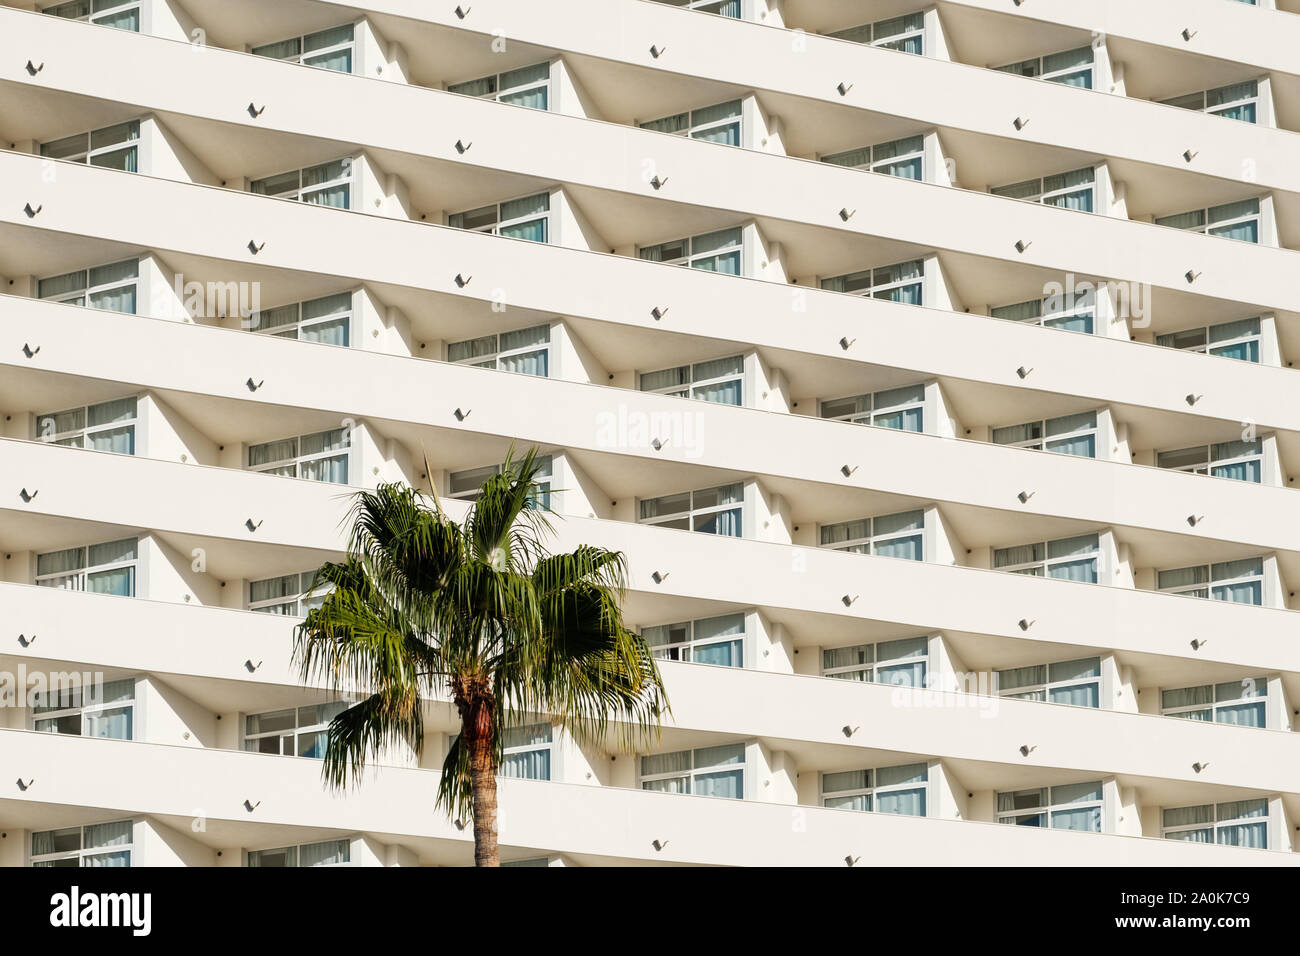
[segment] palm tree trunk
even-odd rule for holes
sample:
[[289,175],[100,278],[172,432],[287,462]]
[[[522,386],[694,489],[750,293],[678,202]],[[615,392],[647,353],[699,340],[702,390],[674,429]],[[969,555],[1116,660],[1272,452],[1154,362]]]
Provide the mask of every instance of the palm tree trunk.
[[464,738],[469,751],[476,867],[499,867],[496,770],[494,756],[491,695],[480,691],[462,703],[458,700],[458,708],[461,712]]

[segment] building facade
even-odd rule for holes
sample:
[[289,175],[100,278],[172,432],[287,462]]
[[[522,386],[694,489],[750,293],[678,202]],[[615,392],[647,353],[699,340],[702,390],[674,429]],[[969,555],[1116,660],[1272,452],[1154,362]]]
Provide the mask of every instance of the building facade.
[[1300,457],[1300,286],[1300,4],[1295,0],[1075,0],[1022,6],[998,0],[564,0],[486,0],[435,8],[408,0],[73,0],[0,5],[0,474],[0,692],[0,865],[464,865],[473,858],[470,829],[432,810],[439,765],[459,724],[447,700],[427,701],[425,751],[384,753],[364,787],[342,798],[324,790],[319,761],[326,726],[347,702],[301,682],[289,659],[294,625],[312,604],[312,570],[344,549],[347,492],[396,480],[424,489],[460,516],[512,447],[538,447],[559,549],[587,542],[626,552],[631,576],[624,614],[659,654],[674,714],[651,753],[574,740],[544,715],[510,732],[501,786],[501,858],[510,865],[1290,864],[1299,820],[1300,512],[1291,496]]

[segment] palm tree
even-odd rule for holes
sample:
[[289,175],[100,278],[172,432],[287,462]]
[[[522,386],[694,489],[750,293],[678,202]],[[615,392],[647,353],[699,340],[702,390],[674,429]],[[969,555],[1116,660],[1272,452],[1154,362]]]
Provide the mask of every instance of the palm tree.
[[296,631],[294,657],[304,681],[322,680],[335,691],[368,694],[331,721],[322,775],[333,790],[358,784],[367,761],[389,745],[405,741],[418,754],[423,745],[423,700],[449,695],[459,714],[462,729],[447,754],[435,804],[460,818],[473,817],[477,866],[498,866],[496,774],[502,760],[504,730],[545,714],[580,740],[631,747],[656,735],[669,704],[654,659],[643,639],[624,625],[620,605],[627,570],[623,554],[585,545],[568,554],[549,554],[542,539],[552,531],[535,478],[539,470],[535,449],[513,464],[513,448],[501,472],[485,481],[465,520],[458,524],[443,511],[437,498],[401,484],[384,484],[356,495],[348,552],[342,563],[326,563],[318,572],[316,588],[330,588]]

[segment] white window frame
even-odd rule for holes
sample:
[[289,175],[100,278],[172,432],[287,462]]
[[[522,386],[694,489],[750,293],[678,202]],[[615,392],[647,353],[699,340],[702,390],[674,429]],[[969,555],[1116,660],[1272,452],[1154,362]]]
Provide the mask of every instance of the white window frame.
[[[544,342],[524,345],[501,350],[500,343],[503,336],[514,332],[495,333],[447,344],[448,361],[453,364],[501,370],[501,359],[536,353],[545,353],[546,359],[547,375],[537,377],[549,377],[552,367],[550,323],[542,324],[515,331],[520,333],[545,330],[546,338]],[[459,346],[471,346],[477,342],[485,342],[492,339],[493,345],[491,351],[458,359],[450,359],[451,350]],[[533,374],[524,372],[519,374]]]
[[[743,537],[746,523],[744,512],[747,496],[744,481],[650,498],[637,499],[637,519],[639,524],[660,525],[687,518],[690,528],[674,530],[687,530],[693,533],[718,533],[702,531],[697,525],[720,513],[734,511],[740,513],[739,523],[741,534],[727,537]],[[647,517],[643,517],[643,505],[668,498],[675,497],[682,494],[688,495],[689,506],[687,510]],[[696,507],[695,496],[737,487],[741,489],[741,501],[715,505]]]
[[[1222,477],[1234,480],[1228,476],[1216,476],[1212,474],[1213,469],[1230,465],[1254,462],[1258,463],[1259,480],[1252,483],[1262,483],[1263,473],[1263,442],[1258,438],[1252,443],[1257,446],[1257,450],[1243,454],[1215,457],[1214,449],[1220,445],[1253,444],[1239,441],[1206,444],[1156,452],[1156,465],[1162,469],[1215,477]],[[1200,460],[1191,464],[1174,466],[1161,464],[1161,458],[1166,455],[1187,453],[1200,450],[1204,457]]]
[[[911,637],[865,643],[821,648],[821,676],[832,679],[887,684],[894,686],[915,686],[882,678],[882,671],[895,667],[909,667],[921,662],[923,671],[921,686],[928,686],[929,674],[929,637]],[[827,665],[827,654],[839,651],[853,651],[860,649],[866,652],[869,648],[870,660],[841,665]],[[895,646],[907,644],[920,644],[924,642],[925,654],[905,654],[898,656]],[[864,679],[853,676],[862,674]]]
[[[56,3],[40,9],[40,13],[50,15],[77,22],[86,22],[103,26],[100,21],[108,16],[117,16],[130,10],[137,10],[136,29],[127,32],[139,32],[141,24],[141,0],[69,0],[67,2]],[[84,5],[87,11],[84,15],[72,17],[63,17],[55,11],[65,7],[76,7],[79,3]],[[106,24],[112,28],[126,29],[112,24]]]
[[[479,497],[482,481],[489,477],[502,474],[503,464],[487,465],[448,473],[448,497],[457,500],[475,501]],[[539,470],[534,477],[534,483],[539,490],[534,494],[541,499],[540,508],[549,511],[551,503],[553,473],[553,455],[538,455],[534,461]],[[474,482],[472,486],[459,491],[453,490],[457,480],[473,476]],[[521,459],[517,459],[511,464],[517,466]],[[530,497],[530,502],[537,500]]]
[[[990,429],[990,442],[1009,447],[1069,455],[1073,457],[1095,457],[1100,440],[1099,434],[1098,415],[1097,410],[1089,410],[1084,412],[1044,419],[1033,420],[1004,426],[997,426]],[[1074,455],[1070,452],[1059,451],[1046,447],[1051,443],[1057,443],[1087,436],[1093,436],[1093,456]],[[993,436],[999,431],[1005,428],[1023,428],[1032,426],[1037,427],[1039,435],[1017,441],[999,442]],[[1093,424],[1048,435],[1048,425],[1089,413],[1093,415]]]
[[[1097,709],[1101,709],[1102,679],[1101,657],[1087,657],[1012,668],[997,669],[993,672],[997,697],[1058,704],[1064,706],[1077,706],[1050,699],[1052,691],[1092,685],[1096,686]],[[1094,676],[1057,680],[1052,679],[1052,669],[1058,666],[1085,663],[1096,661],[1096,672]],[[1042,667],[1043,680],[1010,687],[1002,686],[1002,675],[1029,667]],[[1029,696],[1041,693],[1040,697]]]
[[[1088,73],[1088,84],[1084,87],[1076,87],[1090,90],[1095,88],[1096,70],[1096,58],[1094,50],[1087,66],[1071,66],[1051,71],[1045,70],[1045,60],[1050,57],[1081,51],[1085,47],[1074,47],[1069,49],[1046,54],[994,67],[994,71],[1007,72],[1021,77],[1053,82],[1062,82],[1064,78],[1078,74]],[[1010,68],[1036,62],[1036,72],[1029,74],[1014,71]]]
[[[891,294],[897,290],[912,286],[919,286],[921,301],[918,305],[924,305],[925,258],[918,258],[821,279],[819,283],[820,288],[827,289],[827,283],[850,279],[856,277],[869,276],[868,284],[859,288],[843,290],[842,294],[897,301]],[[917,276],[900,279],[887,279],[877,282],[876,273],[887,273],[902,266],[909,266],[915,263],[921,267]]]
[[[539,109],[549,111],[551,107],[550,61],[542,61],[513,69],[476,77],[468,80],[447,84],[446,91],[461,95],[465,95],[474,98],[502,102],[503,98],[540,89],[545,91],[545,106]],[[502,86],[502,78],[543,66],[547,67],[545,78],[509,86]],[[477,94],[464,92],[463,88],[470,84],[491,81],[491,89],[484,93]]]
[[[900,177],[888,168],[917,163],[921,174],[914,178],[917,182],[924,178],[924,135],[920,134],[858,148],[820,156],[820,162],[837,166],[909,179],[913,177]],[[910,147],[914,142],[916,148],[907,148],[888,156],[877,158],[877,152],[887,147]],[[864,162],[853,162],[847,161],[855,158],[855,154],[864,154]]]
[[[541,240],[523,240],[550,243],[553,236],[551,225],[551,217],[553,212],[549,190],[538,193],[530,193],[526,195],[457,212],[448,216],[448,226],[466,231],[499,236],[503,228],[540,221],[545,223],[545,238]],[[546,197],[546,209],[540,212],[530,213],[505,220],[501,218],[502,207],[510,203],[540,197]],[[494,209],[493,221],[480,226],[472,227],[457,225],[452,220],[489,209]]]
[[[1211,325],[1193,327],[1159,335],[1155,343],[1163,347],[1221,357],[1236,358],[1232,356],[1222,356],[1221,352],[1229,347],[1245,343],[1256,343],[1255,358],[1244,360],[1258,363],[1262,340],[1260,317],[1250,317],[1239,321],[1256,323],[1254,331],[1220,340],[1212,340],[1212,333],[1217,329],[1237,324],[1237,322],[1218,323]],[[1184,345],[1164,344],[1161,339],[1169,340],[1178,335],[1186,335],[1199,331],[1203,333],[1202,341]]]
[[[1233,120],[1257,124],[1259,120],[1259,81],[1254,79],[1189,93],[1158,101],[1162,104],[1212,115],[1218,116],[1230,110],[1248,105],[1255,105],[1254,120],[1241,120],[1234,117],[1225,117]],[[1218,93],[1236,87],[1253,86],[1255,91],[1214,105],[1209,105],[1210,94]],[[1188,105],[1182,102],[1193,97],[1200,97],[1201,106]],[[1243,0],[1244,3],[1252,0]]]
[[[1160,688],[1161,715],[1186,719],[1195,719],[1192,715],[1204,712],[1209,714],[1209,722],[1233,726],[1242,726],[1232,722],[1219,719],[1221,709],[1262,702],[1265,720],[1263,726],[1249,729],[1267,729],[1269,722],[1268,693],[1268,677],[1260,676],[1236,681],[1228,681],[1174,688]],[[1197,703],[1167,707],[1164,703],[1165,693],[1209,688],[1211,700],[1205,703]],[[1231,684],[1238,687],[1238,696],[1220,698],[1220,689]]]
[[[707,774],[740,772],[740,797],[734,799],[746,799],[747,755],[745,743],[734,743],[653,754],[645,756],[663,756],[682,754],[690,754],[690,766],[683,770],[647,774],[643,772],[645,757],[638,758],[638,784],[642,790],[651,790],[646,784],[664,780],[685,779],[687,787],[680,795],[703,795],[696,793],[696,778]],[[742,760],[738,763],[726,763],[697,765],[697,755],[702,751],[714,749],[719,747],[732,747],[740,749]]]
[[[900,386],[873,392],[833,399],[819,400],[819,416],[826,420],[890,428],[895,426],[878,424],[878,419],[914,410],[920,411],[920,427],[914,431],[923,434],[925,430],[925,385]],[[880,404],[880,397],[919,389],[919,397]],[[856,402],[858,406],[856,411],[827,414],[827,406],[850,401]]]
[[[1096,330],[1096,298],[1093,290],[1088,289],[1075,292],[1073,303],[1067,307],[1064,301],[1065,296],[1052,296],[992,307],[989,312],[992,317],[1029,325],[1041,326],[1047,328],[1057,328],[1059,323],[1075,318],[1086,317],[1089,327],[1085,334],[1093,334]],[[1026,308],[1033,314],[1019,317],[1003,314],[1012,310],[1018,310]]]
[[[1078,563],[1091,557],[1095,563],[1095,580],[1091,583],[1099,583],[1102,579],[1100,534],[1082,534],[1059,539],[1031,542],[1027,544],[993,549],[993,570],[1009,573],[1015,573],[1058,580],[1071,580],[1067,578],[1056,578],[1050,574],[1050,569],[1058,565]],[[1076,553],[1054,558],[1048,557],[1051,545],[1075,540],[1094,536],[1097,540],[1097,548],[1091,552]],[[997,560],[998,553],[1012,550],[1019,547],[1028,547],[1041,548],[1043,558],[1030,561],[1004,565],[998,565]],[[1041,570],[1039,574],[1034,573],[1035,569]]]
[[[347,331],[347,347],[352,346],[351,325],[353,317],[352,292],[347,291],[261,310],[250,317],[248,325],[252,333],[274,337],[301,340],[303,331],[317,326],[333,324],[343,320]],[[336,298],[342,301],[345,297],[348,303],[347,308],[309,319],[303,319],[304,307]],[[295,309],[297,317],[294,321],[272,326],[262,327],[261,316],[287,309]]]
[[[1233,237],[1216,235],[1212,230],[1221,230],[1244,223],[1254,222],[1256,227],[1254,244],[1260,244],[1262,240],[1262,204],[1259,199],[1254,197],[1227,203],[1224,203],[1163,216],[1154,217],[1154,223],[1161,226],[1214,237],[1249,242],[1251,240],[1233,239]],[[1229,206],[1239,203],[1255,202],[1254,212],[1236,216],[1211,223],[1211,213]],[[1187,226],[1172,225],[1167,220],[1200,213],[1201,223]]]
[[[138,584],[139,552],[139,538],[122,538],[83,546],[61,549],[51,552],[44,552],[37,555],[37,568],[41,557],[71,551],[81,551],[81,567],[68,571],[37,574],[34,579],[35,586],[58,588],[85,592],[89,576],[96,573],[126,569],[131,570],[131,597],[135,597]],[[110,562],[99,565],[88,565],[88,550],[101,544],[117,544],[132,540],[135,546],[135,556],[129,559]],[[66,579],[73,586],[69,587],[56,583]]]
[[[348,186],[347,197],[347,206],[335,207],[324,204],[313,204],[327,208],[352,209],[355,196],[354,170],[355,160],[349,155],[294,170],[288,170],[251,180],[249,184],[249,192],[267,198],[273,198],[306,203],[304,196],[329,190],[344,185]],[[342,164],[343,175],[326,181],[308,186],[303,185],[305,172],[329,166],[336,163]],[[253,186],[297,172],[298,186],[275,193],[256,193]]]
[[[656,132],[698,140],[705,133],[731,126],[735,126],[736,132],[735,136],[737,145],[743,144],[743,101],[739,99],[732,99],[638,123],[640,129],[648,129],[654,124],[672,120],[683,120],[682,125],[672,130],[651,130]],[[695,122],[695,114],[704,111],[733,105],[737,107],[736,113],[718,119]]]
[[[1095,807],[1098,812],[1098,829],[1094,831],[1083,831],[1064,828],[1076,832],[1104,832],[1105,826],[1103,809],[1104,799],[1104,787],[1098,780],[1095,785],[1099,795],[1095,801],[1088,801],[1057,803],[1054,798],[1058,786],[1044,787],[1030,787],[1013,791],[995,792],[995,803],[996,823],[1014,825],[1019,818],[1042,815],[1046,817],[1046,825],[1041,829],[1059,829],[1053,826],[1055,814],[1059,812],[1073,812],[1085,808]],[[996,809],[1001,796],[1019,794],[1023,794],[1048,790],[1047,802],[1040,806],[1022,808],[1004,811]],[[1060,787],[1092,785],[1093,781],[1086,781],[1079,784],[1060,785]]]
[[[865,517],[842,522],[818,525],[818,547],[825,549],[878,556],[878,546],[886,542],[917,537],[921,540],[922,561],[926,560],[925,551],[925,512],[923,507],[902,512]],[[921,527],[903,530],[877,533],[875,529],[877,521],[914,514],[921,514]],[[870,522],[870,534],[838,541],[824,542],[825,532],[831,529],[842,528],[863,522]]]
[[[344,73],[343,71],[321,66],[305,61],[317,59],[345,50],[349,51],[349,66],[348,75],[354,72],[356,67],[356,23],[344,23],[324,29],[259,45],[248,50],[253,55],[274,60]],[[346,27],[351,30],[351,35],[346,41],[340,42],[306,52],[307,40],[325,34],[340,30]],[[278,57],[258,51],[294,41],[298,43],[298,52],[292,56]]]
[[[643,260],[657,263],[655,264],[699,268],[697,263],[730,255],[734,253],[737,257],[737,276],[744,274],[744,227],[732,227],[675,240],[637,247],[637,256]],[[695,253],[694,248],[696,240],[733,231],[736,235],[735,242],[729,242],[725,245],[712,248],[704,252]],[[686,255],[667,259],[647,259],[643,254],[649,250],[681,244],[687,251]]]
[[[1096,168],[1088,166],[995,187],[988,189],[991,195],[1065,209],[1069,208],[1055,201],[1067,196],[1086,192],[1091,196],[1088,210],[1073,210],[1093,213],[1097,211]],[[1088,172],[1091,178],[1085,183],[1058,187],[1050,190],[1045,187],[1046,180],[1058,176],[1062,177],[1081,172]],[[1010,195],[1008,191],[1022,187],[1035,186],[1037,187],[1031,192],[1024,195]]]
[[[134,739],[135,723],[135,678],[124,678],[116,680],[99,682],[84,686],[58,687],[36,695],[30,714],[30,730],[41,733],[52,733],[70,736],[93,736],[88,733],[87,718],[91,718],[109,711],[129,711],[130,735],[124,738],[110,738],[93,735],[98,739]],[[80,721],[79,733],[74,735],[54,727],[40,727],[41,723],[56,723],[70,717],[77,717]],[[123,685],[130,684],[132,693],[129,699],[107,700],[106,686],[111,685]],[[57,705],[42,705],[41,699],[57,699]]]
[[[748,616],[741,612],[666,624],[641,627],[641,634],[656,659],[695,663],[695,650],[726,644],[734,645],[737,649],[735,656],[736,663],[730,666],[741,668],[745,667],[745,647],[748,635]],[[739,634],[732,633],[696,638],[696,626],[728,618],[741,618],[741,630]],[[663,630],[671,639],[659,644],[651,644],[647,632],[653,630]],[[682,640],[671,640],[672,630],[684,627],[686,635]]]
[[[744,406],[745,388],[745,364],[743,355],[729,355],[688,364],[638,373],[637,377],[639,390],[651,394],[661,394],[673,397],[707,401],[714,400],[701,397],[695,393],[699,389],[735,382],[740,383],[740,399],[738,406]],[[739,370],[733,373],[696,379],[695,374],[698,368],[715,362],[737,360],[739,364]],[[674,371],[685,372],[685,380],[676,384],[654,388],[647,388],[644,384],[646,377]]]
[[[34,424],[36,432],[35,439],[44,443],[86,449],[86,438],[100,433],[117,431],[130,428],[132,437],[132,450],[129,454],[134,455],[136,432],[136,427],[139,422],[139,396],[124,396],[120,398],[36,415]],[[134,415],[129,419],[122,419],[99,425],[90,425],[90,410],[129,399],[136,403]],[[56,423],[59,416],[80,411],[83,423],[81,427],[61,432],[44,433],[44,423]]]
[[[140,279],[138,259],[127,259],[43,277],[37,280],[37,296],[41,301],[73,305],[89,308],[99,308],[90,304],[95,295],[106,292],[112,292],[130,287],[135,289],[134,299],[138,308]],[[135,276],[91,285],[90,278],[91,273],[104,269],[108,269],[130,263],[136,266]],[[44,296],[39,295],[42,283],[77,275],[83,276],[80,288]]]
[[[327,733],[330,723],[335,715],[350,706],[346,701],[331,701],[320,704],[302,705],[244,714],[241,724],[241,748],[243,752],[273,756],[300,757],[300,738]],[[293,713],[293,727],[288,729],[249,732],[249,723],[252,719],[273,717]],[[273,739],[278,743],[280,749],[276,752],[261,749],[257,742]],[[311,709],[314,713],[312,722],[303,722],[303,711]],[[321,708],[327,708],[328,719],[320,720]],[[301,759],[324,759],[320,757],[301,756]],[[287,737],[290,750],[284,750]]]
[[[317,570],[312,570],[249,581],[247,610],[259,613],[281,614],[286,616],[305,617],[308,611],[320,606],[327,594],[333,589],[333,585],[324,581],[316,582]],[[282,596],[254,600],[253,589],[258,585],[284,580],[289,578],[298,578],[297,586],[293,594],[287,593]]]
[[[36,837],[44,833],[56,833],[62,831],[78,830],[78,849],[60,851],[44,854],[31,853],[29,863],[33,867],[45,864],[55,864],[61,860],[77,860],[78,867],[86,866],[85,860],[90,857],[107,856],[125,853],[127,860],[126,867],[130,868],[134,847],[134,822],[128,819],[107,821],[97,824],[55,828],[48,830],[31,832],[28,845],[29,849],[33,849]],[[120,825],[125,824],[131,826],[132,838],[131,843],[91,847],[86,846],[86,831],[96,826]]]
[[[866,796],[871,804],[869,808],[861,810],[849,807],[832,807],[853,812],[894,813],[880,810],[877,796],[893,793],[919,791],[922,796],[922,814],[893,814],[911,816],[926,816],[929,808],[929,768],[927,763],[918,761],[914,763],[887,767],[861,768],[856,770],[825,772],[819,773],[819,802],[822,807],[828,807],[827,800]],[[879,770],[907,770],[920,767],[925,777],[920,781],[895,784],[878,784]],[[842,790],[826,790],[826,777],[846,772],[865,773],[866,785]]]
[[[741,0],[655,0],[664,4],[696,11],[714,14],[727,18],[733,18],[738,19],[742,18],[741,7]],[[733,15],[723,11],[727,7],[731,7],[736,11]],[[709,8],[719,8],[714,10]]]
[[252,867],[256,865],[250,862],[257,853],[259,861],[262,854],[291,851],[294,862],[290,868],[300,868],[301,851],[306,848],[323,846],[330,844],[341,844],[346,859],[339,863],[331,864],[315,864],[321,866],[329,867],[354,865],[351,860],[351,841],[347,839],[338,839],[275,847],[247,851],[245,862],[245,867]]
[[[893,49],[903,52],[909,52],[900,48],[909,40],[918,38],[921,42],[921,48],[915,55],[925,55],[924,26],[924,11],[915,11],[828,33],[825,36],[880,48]],[[903,21],[900,29],[895,32],[878,35],[879,29],[898,22]],[[865,31],[865,38],[858,38]]]
[[[314,479],[302,478],[301,471],[302,465],[309,462],[332,459],[345,458],[347,462],[348,482],[352,479],[354,470],[352,459],[353,446],[351,428],[341,427],[255,443],[247,446],[245,453],[245,470],[257,473],[270,473],[293,465],[294,474],[277,477],[290,477],[305,480],[320,480]],[[257,465],[248,464],[253,449],[276,444],[286,441],[294,441],[295,454],[291,457],[267,462]],[[344,447],[303,455],[300,451],[304,439],[337,432],[341,434],[347,443]],[[346,482],[328,482],[346,485]]]
[[[139,167],[140,120],[131,120],[41,143],[40,152],[42,156],[58,161],[78,163],[105,168],[101,163],[94,162],[96,158],[112,153],[134,151],[136,156],[136,172]],[[78,138],[85,138],[84,150],[66,156],[48,157],[46,150],[53,146]],[[93,137],[97,134],[112,130],[124,126],[127,131],[127,138],[113,141],[107,145],[92,147]]]
[[[515,727],[507,728],[503,735],[503,758],[498,775],[509,778],[550,781],[554,778],[555,762],[555,728],[548,720]],[[548,753],[547,770],[545,777],[534,777],[522,774],[511,774],[505,772],[511,756],[543,752]],[[512,739],[520,739],[543,729],[545,733],[545,742],[510,743]]]
[[[1163,593],[1192,597],[1197,599],[1222,601],[1226,599],[1214,597],[1214,587],[1219,586],[1257,582],[1259,584],[1260,604],[1249,604],[1245,606],[1262,606],[1264,597],[1264,563],[1262,558],[1255,559],[1245,558],[1240,560],[1258,560],[1260,565],[1258,572],[1236,577],[1215,577],[1215,570],[1235,562],[1217,562],[1209,564],[1157,570],[1157,590]],[[1160,575],[1194,569],[1204,569],[1206,577],[1205,581],[1182,585],[1172,585],[1164,588],[1159,585]],[[1205,591],[1204,596],[1192,593],[1196,591]]]
[[[1174,834],[1207,830],[1211,831],[1212,839],[1206,845],[1230,845],[1245,849],[1268,850],[1268,836],[1272,814],[1268,798],[1250,798],[1240,801],[1226,801],[1215,803],[1161,809],[1161,839],[1178,839]],[[1230,844],[1220,839],[1221,833],[1228,828],[1263,824],[1264,844],[1260,847],[1242,847],[1238,844]],[[1211,819],[1203,823],[1195,823],[1166,826],[1164,822],[1166,813],[1171,811],[1211,808]],[[1219,819],[1220,808],[1241,803],[1263,803],[1265,810],[1264,816],[1250,816]]]

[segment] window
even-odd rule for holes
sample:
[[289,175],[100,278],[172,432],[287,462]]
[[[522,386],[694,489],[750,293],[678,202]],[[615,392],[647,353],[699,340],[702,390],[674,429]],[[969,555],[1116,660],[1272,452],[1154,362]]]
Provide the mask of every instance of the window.
[[535,195],[491,205],[468,211],[451,215],[448,221],[450,227],[544,243],[549,242],[549,193]]
[[887,684],[912,687],[926,687],[929,640],[925,637],[919,637],[833,648],[822,648],[822,675],[834,679]]
[[1257,483],[1262,481],[1262,464],[1263,444],[1261,440],[1248,441],[1233,441],[1162,452],[1157,453],[1157,467]]
[[1209,843],[1250,848],[1267,849],[1268,799],[1259,798],[1214,804],[1162,810],[1162,823],[1161,834],[1162,838],[1198,843]]
[[683,136],[708,142],[734,146],[741,145],[742,104],[740,99],[685,112],[638,124],[644,129]]
[[1259,317],[1158,335],[1156,345],[1258,363],[1260,359],[1260,346],[1261,324]]
[[643,628],[641,634],[657,659],[684,661],[730,667],[744,667],[745,614],[738,613],[698,620]]
[[679,493],[652,499],[644,499],[639,501],[639,521],[664,527],[722,536],[743,537],[742,516],[745,492],[743,482],[696,491]]
[[1099,577],[1099,534],[1089,534],[1080,536],[994,550],[994,569],[1013,573],[1095,584]]
[[349,157],[306,168],[291,171],[252,181],[249,188],[253,194],[342,209],[350,209],[353,160]]
[[61,303],[130,314],[136,314],[139,271],[138,259],[80,270],[61,275],[40,279],[37,287],[38,297]]
[[311,610],[321,606],[332,587],[328,582],[316,582],[316,570],[249,582],[249,610],[254,612],[303,617]]
[[545,377],[549,375],[549,357],[550,325],[544,325],[498,334],[492,334],[463,342],[453,343],[448,346],[448,362]]
[[70,0],[70,1],[41,9],[41,13],[67,19],[83,21],[135,32],[140,31],[140,0]]
[[42,144],[39,151],[43,157],[73,162],[134,173],[138,171],[138,142],[140,138],[140,125],[137,120],[79,134]]
[[743,405],[743,385],[744,357],[739,355],[652,372],[639,374],[640,390],[673,396],[738,406]]
[[31,863],[33,867],[130,867],[133,844],[133,824],[130,819],[108,823],[35,832],[31,836]]
[[822,418],[865,425],[872,425],[914,432],[924,432],[925,385],[914,385],[840,399],[824,401],[820,403],[819,411]]
[[247,852],[247,867],[305,867],[343,865],[350,863],[350,844],[348,840],[336,840],[316,843],[252,851]]
[[821,774],[822,806],[829,808],[919,816],[925,816],[928,769],[924,762],[894,767],[827,773]]
[[550,722],[505,729],[503,741],[503,759],[499,773],[505,777],[549,781],[551,777],[551,762],[553,731]]
[[820,546],[842,551],[924,561],[924,510],[917,510],[820,526]]
[[997,822],[1003,824],[1094,832],[1101,832],[1102,786],[1100,782],[1092,782],[997,793]]
[[1098,708],[1100,704],[1100,657],[1000,670],[995,672],[998,695],[1005,698],[1040,701],[1084,707]]
[[[464,500],[477,500],[484,481],[502,472],[502,465],[493,465],[450,473],[449,479],[449,497]],[[535,489],[530,500],[532,506],[548,511],[551,506],[552,456],[539,456],[534,460],[538,470],[534,477]]]
[[1095,296],[1091,290],[1077,290],[1070,296],[1054,296],[991,308],[989,313],[992,317],[1034,325],[1091,334],[1094,330]]
[[124,740],[133,740],[133,722],[135,681],[133,677],[86,686],[62,686],[52,691],[35,694],[33,710],[35,731],[69,735]]
[[63,411],[46,413],[36,416],[37,438],[43,441],[64,446],[133,455],[137,414],[137,398],[133,396],[87,406],[81,406]]
[[993,68],[999,71],[1040,79],[1086,89],[1091,89],[1093,85],[1093,52],[1091,46],[1084,47]]
[[1260,213],[1260,200],[1249,199],[1154,219],[1155,224],[1208,235],[1255,243],[1259,243]]
[[882,299],[916,305],[923,305],[924,260],[914,260],[890,266],[871,269],[821,280],[820,287],[825,290]]
[[1010,426],[992,428],[992,442],[1030,449],[1091,458],[1096,456],[1097,412],[1091,411],[1082,413]]
[[294,707],[260,714],[246,715],[243,749],[247,752],[318,759],[323,759],[328,742],[328,726],[335,717],[350,706],[342,700],[323,704]]
[[254,55],[346,73],[353,73],[354,27],[351,23],[302,36],[255,47],[250,50]]
[[638,249],[638,257],[643,260],[687,267],[731,275],[739,275],[741,271],[742,228],[733,228],[659,244]]
[[741,0],[656,0],[659,2],[703,12],[711,13],[730,18],[741,18]]
[[920,55],[924,53],[924,13],[917,12],[826,34],[831,37]]
[[37,555],[36,586],[130,597],[135,595],[136,570],[138,555],[138,543],[136,537],[121,540]]
[[744,799],[744,780],[745,748],[743,744],[732,744],[641,757],[641,789],[667,793],[679,793],[738,799]]
[[1239,560],[1157,572],[1157,590],[1199,598],[1255,605],[1262,605],[1263,577],[1263,558],[1250,558]]
[[350,429],[340,428],[248,446],[248,470],[287,477],[342,484],[348,484],[350,448]]
[[1250,123],[1257,123],[1258,83],[1253,80],[1159,101],[1165,104]]
[[820,157],[822,162],[845,167],[870,171],[918,181],[923,178],[924,136],[915,136],[907,138]]
[[277,337],[348,347],[350,343],[350,327],[352,316],[352,292],[343,292],[337,294],[254,313],[250,320],[250,331]]
[[490,99],[503,103],[543,110],[548,110],[549,97],[550,63],[544,62],[538,64],[447,86],[448,91],[477,98]]
[[990,189],[990,194],[1062,208],[1093,213],[1095,206],[1095,170],[1091,167],[1080,169]]
[[1161,691],[1161,711],[1163,715],[1193,720],[1259,728],[1267,727],[1266,699],[1268,679],[1263,676],[1234,681]]

